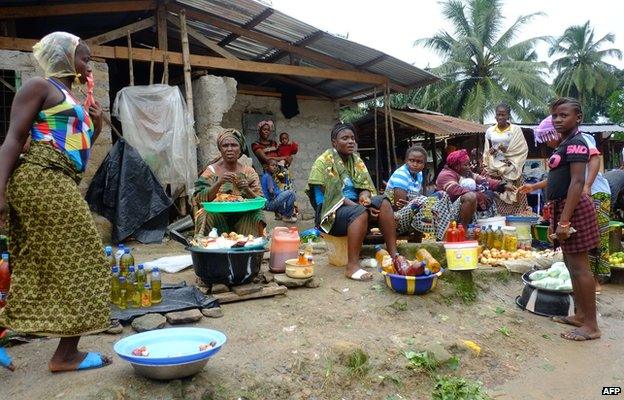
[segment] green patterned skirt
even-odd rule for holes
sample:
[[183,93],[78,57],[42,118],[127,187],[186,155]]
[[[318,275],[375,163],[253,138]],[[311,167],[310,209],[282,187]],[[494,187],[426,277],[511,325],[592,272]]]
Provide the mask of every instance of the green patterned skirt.
[[591,268],[593,273],[596,277],[603,278],[607,278],[610,276],[609,249],[609,229],[611,202],[611,195],[604,193],[594,193],[592,197],[596,210],[597,222],[600,232],[600,241],[598,247],[589,253]]
[[12,268],[11,284],[6,308],[0,313],[0,325],[24,334],[61,337],[76,336],[103,331],[109,327],[110,271],[103,253],[101,241],[87,205],[77,187],[79,177],[68,158],[45,143],[32,143],[29,152],[15,170],[9,181],[7,190],[10,263]]

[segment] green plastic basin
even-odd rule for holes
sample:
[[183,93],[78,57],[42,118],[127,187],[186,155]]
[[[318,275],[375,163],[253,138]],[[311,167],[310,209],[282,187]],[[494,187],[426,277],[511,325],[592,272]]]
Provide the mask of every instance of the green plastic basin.
[[235,213],[251,211],[261,209],[266,205],[266,199],[262,197],[250,199],[238,202],[203,202],[202,204],[206,212],[213,213]]

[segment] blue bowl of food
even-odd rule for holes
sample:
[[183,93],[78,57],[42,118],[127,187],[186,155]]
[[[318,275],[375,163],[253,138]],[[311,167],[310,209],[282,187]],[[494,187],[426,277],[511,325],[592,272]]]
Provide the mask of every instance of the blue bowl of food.
[[418,294],[419,295],[424,294],[435,288],[437,284],[437,280],[444,270],[443,269],[434,274],[417,276],[407,276],[396,274],[392,274],[382,271],[382,274],[386,285],[394,291],[398,293],[410,295]]
[[215,330],[200,328],[169,328],[135,334],[124,338],[115,343],[114,349],[119,357],[131,363],[135,370],[142,375],[157,379],[175,379],[197,373],[204,367],[208,360],[218,352],[227,340],[224,334]]

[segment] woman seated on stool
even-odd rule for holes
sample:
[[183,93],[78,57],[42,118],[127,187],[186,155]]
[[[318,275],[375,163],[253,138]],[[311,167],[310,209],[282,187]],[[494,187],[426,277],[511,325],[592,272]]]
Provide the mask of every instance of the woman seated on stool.
[[202,202],[214,201],[218,194],[227,194],[241,197],[247,200],[263,196],[258,175],[251,166],[246,166],[238,161],[242,154],[242,149],[246,148],[243,134],[233,129],[227,129],[218,136],[217,145],[221,155],[220,159],[208,166],[195,183],[195,192],[193,196],[193,213],[195,221],[195,235],[206,235],[215,227],[220,234],[234,231],[239,234],[262,236],[266,225],[263,219],[263,213],[262,209],[239,213],[207,213],[202,206]]
[[360,250],[370,225],[378,225],[384,236],[387,249],[395,263],[403,256],[398,255],[396,244],[396,225],[391,204],[384,196],[377,196],[369,173],[363,161],[355,152],[357,144],[353,126],[349,124],[336,124],[331,133],[332,148],[326,151],[314,162],[308,181],[311,201],[316,210],[316,223],[325,232],[335,236],[348,236],[348,264],[345,274],[348,278],[356,280],[371,280],[373,275],[359,267]]

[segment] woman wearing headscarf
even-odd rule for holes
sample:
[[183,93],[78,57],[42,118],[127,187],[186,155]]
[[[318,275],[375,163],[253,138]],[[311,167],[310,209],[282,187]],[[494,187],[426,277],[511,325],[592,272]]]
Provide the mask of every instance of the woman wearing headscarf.
[[496,215],[496,206],[492,199],[493,195],[492,191],[500,193],[505,192],[506,183],[472,173],[470,156],[466,150],[462,149],[453,152],[448,155],[445,166],[439,174],[436,183],[436,189],[447,194],[451,203],[445,213],[440,213],[441,225],[448,225],[448,221],[455,220],[461,222],[465,227],[476,218],[484,218]]
[[193,214],[195,218],[195,235],[206,235],[215,227],[219,234],[234,231],[240,234],[262,236],[266,225],[263,220],[263,210],[257,210],[241,213],[207,213],[200,203],[213,201],[219,193],[238,195],[246,199],[251,199],[262,196],[262,191],[258,175],[251,166],[244,165],[238,161],[242,154],[242,149],[246,149],[244,137],[240,132],[234,129],[226,129],[217,137],[217,145],[221,155],[221,159],[208,166],[195,183],[195,191],[193,197]]
[[345,274],[348,278],[356,280],[371,280],[373,275],[359,267],[360,250],[370,225],[378,225],[383,234],[387,249],[395,263],[402,261],[402,256],[398,255],[396,244],[396,226],[393,210],[389,200],[383,196],[378,196],[366,166],[356,152],[356,139],[353,125],[338,123],[331,132],[332,148],[327,150],[317,158],[312,167],[308,181],[310,198],[316,210],[316,224],[325,232],[335,236],[348,236],[348,262]]
[[278,164],[278,171],[276,174],[276,180],[280,190],[292,190],[293,186],[287,165],[292,164],[292,156],[280,156],[278,152],[278,143],[270,137],[274,129],[274,124],[272,120],[263,120],[257,124],[259,139],[251,145],[252,151],[266,170],[269,160],[275,160]]
[[[63,32],[55,32],[46,36],[33,47],[33,54],[45,73],[45,78],[34,78],[26,82],[15,95],[7,136],[0,150],[0,214],[8,223],[12,273],[12,282],[6,307],[0,313],[0,326],[25,334],[62,338],[47,367],[53,372],[97,368],[110,364],[111,359],[98,353],[77,351],[80,336],[104,331],[109,328],[110,271],[102,250],[102,244],[88,207],[78,188],[81,174],[86,169],[92,146],[101,130],[102,108],[96,103],[91,103],[87,110],[75,97],[71,89],[74,83],[85,83],[91,74],[89,47],[76,36]],[[29,137],[32,144],[20,160],[20,152]],[[7,367],[6,352],[0,347],[0,363]]]
[[[485,135],[485,141],[483,159],[484,174],[491,178],[505,181],[511,186],[518,187],[524,184],[522,172],[528,153],[528,146],[521,128],[509,122],[511,109],[507,104],[501,103],[496,108],[495,112],[496,124],[488,128]],[[502,215],[516,215],[526,212],[529,208],[526,195],[509,190],[495,196],[498,212]]]

